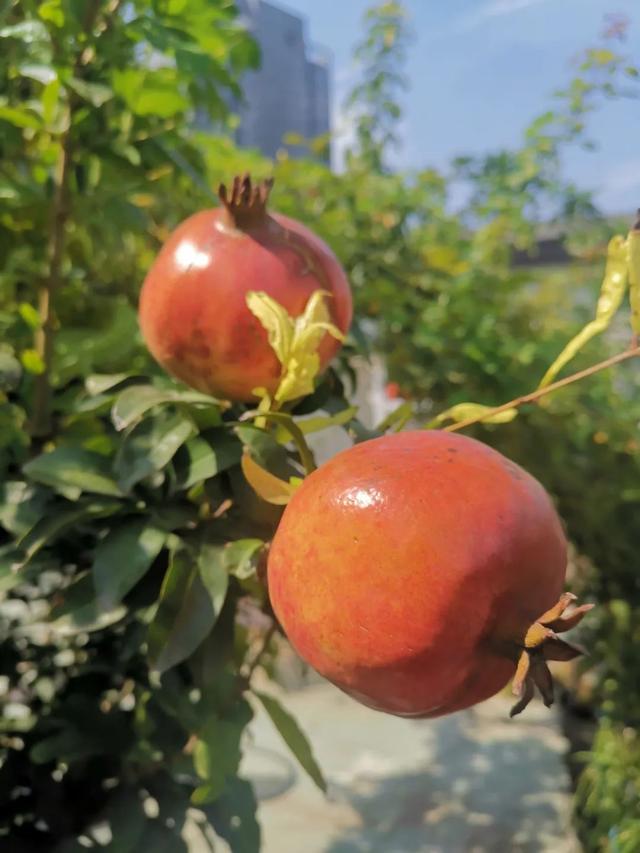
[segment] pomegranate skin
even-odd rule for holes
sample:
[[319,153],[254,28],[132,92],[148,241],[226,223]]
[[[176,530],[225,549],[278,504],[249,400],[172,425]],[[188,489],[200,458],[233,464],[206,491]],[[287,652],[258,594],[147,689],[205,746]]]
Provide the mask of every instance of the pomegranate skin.
[[361,443],[340,453],[305,479],[286,508],[272,545],[268,563],[269,592],[274,611],[297,653],[320,673],[363,704],[399,716],[435,717],[465,708],[496,694],[511,679],[527,628],[558,599],[565,581],[566,542],[559,520],[545,490],[532,476],[491,448],[473,439],[440,431],[409,431]]
[[[234,401],[254,401],[253,389],[263,387],[273,394],[278,386],[281,367],[269,343],[266,331],[246,305],[247,292],[254,290],[263,291],[276,300],[293,316],[301,315],[312,293],[321,288],[328,292],[327,305],[333,322],[344,334],[349,330],[352,314],[351,292],[344,271],[327,245],[300,223],[276,213],[262,215],[249,228],[237,228],[224,207],[199,212],[188,218],[170,235],[146,277],[140,294],[139,321],[144,340],[153,356],[168,372],[192,387],[217,397]],[[327,334],[320,343],[319,355],[323,369],[340,348],[340,342]]]

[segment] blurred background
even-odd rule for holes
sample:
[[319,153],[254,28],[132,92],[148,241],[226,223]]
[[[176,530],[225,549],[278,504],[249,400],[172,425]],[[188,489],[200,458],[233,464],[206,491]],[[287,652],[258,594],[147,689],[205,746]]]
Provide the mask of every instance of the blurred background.
[[[355,295],[356,323],[333,374],[369,429],[403,405],[406,422],[423,425],[457,402],[497,405],[532,390],[568,340],[593,316],[610,236],[628,231],[640,201],[640,11],[635,0],[455,0],[436,2],[209,0],[44,0],[0,3],[0,462],[2,477],[0,563],[0,701],[3,711],[0,822],[6,850],[143,849],[119,811],[110,841],[80,833],[81,813],[99,813],[102,793],[83,803],[91,780],[115,778],[131,761],[131,743],[115,739],[107,761],[99,723],[88,742],[51,734],[51,721],[60,717],[70,732],[89,711],[59,712],[71,689],[86,702],[115,689],[126,726],[152,726],[123,694],[121,664],[142,642],[117,620],[86,618],[87,598],[62,612],[51,602],[60,577],[85,570],[110,509],[87,510],[80,524],[59,508],[73,496],[45,477],[58,502],[52,504],[20,473],[33,454],[55,445],[83,454],[81,467],[117,457],[120,440],[108,418],[115,386],[157,372],[139,338],[136,314],[140,285],[163,239],[191,212],[217,203],[217,183],[248,170],[257,178],[275,175],[272,208],[305,222],[331,246],[347,271]],[[611,851],[640,852],[640,383],[634,359],[526,406],[514,422],[468,430],[533,472],[554,497],[571,541],[570,584],[582,600],[598,603],[581,632],[589,658],[558,668],[559,700],[552,714],[539,707],[511,724],[506,696],[432,724],[403,721],[365,710],[307,672],[281,639],[271,644],[273,688],[303,724],[330,785],[327,799],[300,776],[260,713],[249,726],[241,775],[254,784],[262,842],[251,819],[210,817],[220,838],[166,841],[168,850],[297,851]],[[627,308],[578,355],[571,369],[586,367],[629,345]],[[152,437],[134,450],[147,466],[144,500],[166,503],[166,465],[151,454]],[[334,426],[312,439],[320,461],[352,441],[350,429]],[[15,582],[15,544],[27,549],[31,574]],[[77,763],[78,777],[64,802],[53,789]],[[52,609],[65,624],[59,635],[43,632]],[[127,613],[143,613],[140,601],[126,598]],[[126,684],[145,680],[133,662]],[[54,520],[45,531],[36,523],[47,514]],[[103,669],[89,668],[94,651]]]

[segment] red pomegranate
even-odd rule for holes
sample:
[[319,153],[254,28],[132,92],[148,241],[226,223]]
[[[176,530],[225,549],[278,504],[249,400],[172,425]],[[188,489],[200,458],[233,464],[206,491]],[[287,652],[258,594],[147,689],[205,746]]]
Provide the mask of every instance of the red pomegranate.
[[562,594],[567,557],[565,536],[547,493],[534,478],[499,453],[478,441],[442,431],[409,431],[365,442],[342,452],[305,479],[287,506],[271,547],[268,565],[269,592],[275,613],[297,652],[316,670],[365,705],[401,716],[434,717],[465,708],[496,694],[518,670],[513,691],[521,698],[511,713],[517,713],[530,701],[536,683],[548,705],[553,701],[551,680],[546,660],[569,660],[581,652],[556,636],[576,624],[590,605],[578,608],[568,617],[562,614],[575,596]]
[[[247,307],[246,298],[249,291],[263,291],[282,305],[293,318],[301,314],[314,291],[325,290],[331,321],[345,334],[352,318],[351,292],[344,272],[329,247],[302,224],[277,213],[268,213],[266,208],[272,180],[253,186],[249,177],[235,178],[230,195],[222,184],[219,191],[222,207],[200,212],[184,221],[166,241],[145,280],[140,297],[139,318],[143,337],[153,356],[167,371],[196,389],[227,400],[242,401],[254,400],[253,389],[261,387],[273,395],[279,383],[281,367],[260,321]],[[327,333],[320,343],[318,352],[322,368],[330,361],[341,345],[336,339]]]
[[386,396],[390,399],[397,399],[402,396],[400,385],[396,382],[388,382],[385,387]]

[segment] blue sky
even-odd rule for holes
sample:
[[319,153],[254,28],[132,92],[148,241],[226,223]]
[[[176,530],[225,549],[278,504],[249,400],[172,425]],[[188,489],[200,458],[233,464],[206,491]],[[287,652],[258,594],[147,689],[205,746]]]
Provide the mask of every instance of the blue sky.
[[[553,91],[567,80],[572,71],[572,60],[601,34],[606,13],[624,13],[632,22],[624,50],[640,64],[640,0],[406,0],[414,34],[408,66],[410,89],[405,98],[405,117],[402,127],[403,144],[396,160],[401,167],[444,166],[453,155],[485,151],[518,143],[529,119],[549,108]],[[566,155],[566,173],[582,187],[593,190],[599,203],[610,212],[622,212],[640,206],[640,100],[608,103],[589,120],[589,132],[598,149],[594,152],[572,150]],[[333,57],[334,100],[337,107],[353,76],[351,52],[362,31],[361,18],[369,0],[273,0],[277,4],[302,13],[307,20],[307,38],[329,48]]]

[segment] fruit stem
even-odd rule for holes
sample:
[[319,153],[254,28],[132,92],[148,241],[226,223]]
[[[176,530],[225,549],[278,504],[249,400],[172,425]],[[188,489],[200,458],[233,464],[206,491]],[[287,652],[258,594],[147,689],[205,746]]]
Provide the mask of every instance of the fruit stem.
[[269,178],[254,184],[248,172],[243,175],[234,177],[230,193],[224,183],[219,184],[218,196],[222,205],[224,206],[229,224],[238,229],[244,229],[254,227],[264,221],[270,192],[274,182],[274,178]]

